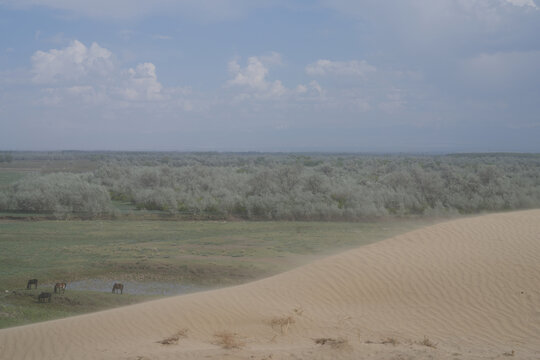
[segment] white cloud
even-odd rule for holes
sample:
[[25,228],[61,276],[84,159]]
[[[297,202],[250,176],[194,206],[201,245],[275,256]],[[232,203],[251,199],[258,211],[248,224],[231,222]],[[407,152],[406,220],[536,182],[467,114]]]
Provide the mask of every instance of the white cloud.
[[322,59],[306,66],[305,70],[308,75],[315,76],[333,75],[348,76],[358,76],[363,77],[372,72],[376,72],[376,68],[365,61],[358,61],[354,60],[345,62],[343,61],[334,61]]
[[258,93],[259,96],[274,97],[278,97],[284,95],[287,91],[280,80],[270,81],[267,80],[267,76],[269,72],[269,65],[281,64],[281,56],[277,53],[274,52],[269,55],[260,57],[254,56],[248,58],[246,66],[242,68],[236,59],[229,62],[228,68],[233,78],[227,82],[228,86],[238,86],[250,89]]
[[319,96],[324,96],[324,94],[325,94],[323,89],[317,81],[314,80],[310,82],[310,86],[316,91]]
[[229,81],[230,85],[248,86],[260,90],[266,90],[269,85],[266,79],[269,70],[257,56],[248,58],[246,67],[242,69],[236,60],[230,61],[228,67],[230,73],[234,75],[234,78]]
[[155,64],[149,62],[141,63],[132,68],[121,68],[115,60],[111,51],[94,43],[89,47],[76,40],[65,48],[46,51],[37,51],[32,57],[32,65],[33,83],[43,86],[41,104],[50,106],[61,105],[62,101],[70,103],[77,102],[89,105],[106,104],[117,106],[126,106],[125,102],[135,104],[139,102],[157,102],[170,101],[170,105],[181,104],[184,109],[186,90],[181,88],[166,88],[158,81]]
[[307,92],[307,87],[305,85],[299,84],[296,89],[296,92],[300,94],[303,94]]
[[128,78],[124,87],[120,89],[120,91],[126,100],[134,101],[135,100],[162,100],[166,97],[162,94],[163,87],[157,80],[155,65],[151,63],[144,63],[142,64],[138,64],[135,69],[131,68],[127,71]]
[[34,81],[38,83],[46,83],[66,81],[78,81],[83,78],[97,76],[101,77],[111,72],[114,67],[112,53],[108,50],[99,46],[97,43],[93,43],[89,48],[79,41],[75,40],[68,47],[59,50],[53,49],[47,52],[41,51],[37,51],[32,57]]
[[505,0],[508,2],[512,4],[513,5],[523,7],[527,6],[535,8],[538,8],[534,1],[532,0]]

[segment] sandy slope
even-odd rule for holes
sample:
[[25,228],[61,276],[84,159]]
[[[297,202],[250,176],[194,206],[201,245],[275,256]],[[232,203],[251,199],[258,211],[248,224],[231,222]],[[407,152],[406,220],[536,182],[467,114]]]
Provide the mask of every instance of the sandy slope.
[[[540,210],[534,210],[484,216],[448,222],[422,229],[325,259],[280,275],[241,286],[154,301],[98,313],[4,330],[0,330],[0,359],[337,359],[434,359],[506,358],[514,350],[513,358],[540,359]],[[237,333],[236,340],[245,343],[241,349],[223,349],[214,335],[222,331]],[[188,329],[186,337],[173,346],[156,343],[181,329]],[[336,347],[315,344],[313,338],[343,338],[347,342]],[[271,323],[289,317],[295,321],[286,328]],[[418,344],[426,335],[436,348]],[[386,338],[395,339],[400,344],[380,344]]]

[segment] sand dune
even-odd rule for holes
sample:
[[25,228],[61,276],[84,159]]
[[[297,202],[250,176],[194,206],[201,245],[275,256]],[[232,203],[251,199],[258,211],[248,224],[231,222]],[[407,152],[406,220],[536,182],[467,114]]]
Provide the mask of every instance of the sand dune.
[[[342,359],[478,359],[499,358],[540,359],[540,209],[476,217],[448,222],[415,231],[322,260],[270,278],[240,286],[159,300],[93,314],[9,329],[0,330],[0,359]],[[177,344],[164,345],[157,342],[187,328],[187,336],[179,339]],[[222,339],[214,335],[228,331],[231,345],[238,345],[240,349],[224,349]],[[322,345],[314,341],[321,338],[335,339]],[[426,336],[430,341],[421,344]]]

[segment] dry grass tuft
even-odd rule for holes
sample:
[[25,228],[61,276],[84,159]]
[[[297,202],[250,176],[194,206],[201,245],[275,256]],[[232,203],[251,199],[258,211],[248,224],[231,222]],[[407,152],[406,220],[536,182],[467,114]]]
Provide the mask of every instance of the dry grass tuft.
[[296,307],[298,308],[294,308],[293,311],[296,315],[301,316],[302,316],[302,315],[304,311],[305,310],[301,307]]
[[436,348],[438,344],[431,341],[428,337],[424,336],[424,339],[420,341],[417,342],[417,344],[422,345],[427,347]]
[[180,329],[176,334],[157,342],[164,345],[169,345],[178,344],[179,339],[181,338],[185,338],[187,337],[188,329]]
[[319,345],[328,345],[332,348],[335,349],[342,349],[348,347],[348,341],[347,339],[339,338],[336,339],[332,338],[317,338],[312,340]]
[[218,345],[225,349],[239,349],[245,346],[245,342],[240,339],[237,333],[233,333],[228,331],[223,331],[218,333],[214,334],[215,340],[214,344]]
[[290,325],[295,323],[296,322],[293,316],[285,316],[283,317],[276,317],[272,319],[271,318],[270,325],[275,329],[278,325],[282,334],[286,334]]
[[399,341],[397,339],[390,337],[387,338],[382,340],[381,343],[387,345],[387,344],[392,345],[394,346],[399,344]]

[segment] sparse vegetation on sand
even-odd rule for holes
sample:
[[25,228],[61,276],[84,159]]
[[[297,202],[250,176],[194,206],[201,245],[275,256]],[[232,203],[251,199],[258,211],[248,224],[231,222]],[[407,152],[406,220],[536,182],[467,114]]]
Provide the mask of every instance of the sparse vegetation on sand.
[[294,317],[289,315],[290,316],[275,317],[270,320],[270,324],[273,329],[279,329],[279,330],[281,334],[285,334],[287,333],[290,326],[296,322],[295,318]]
[[244,347],[245,343],[240,336],[236,333],[228,331],[222,331],[214,334],[215,341],[214,339],[214,344],[220,346],[224,349],[240,349]]
[[314,343],[319,345],[323,345],[329,346],[334,349],[343,349],[350,346],[348,340],[340,337],[341,338],[319,338],[313,339]]
[[188,330],[189,329],[185,328],[180,330],[173,335],[157,342],[164,345],[169,345],[178,344],[179,340],[187,338],[188,332]]
[[390,337],[388,337],[384,339],[379,343],[386,345],[391,345],[395,346],[399,344],[400,343],[396,338]]
[[422,345],[427,347],[436,348],[438,344],[431,341],[427,336],[423,336],[425,337],[421,340],[417,342],[417,344]]

